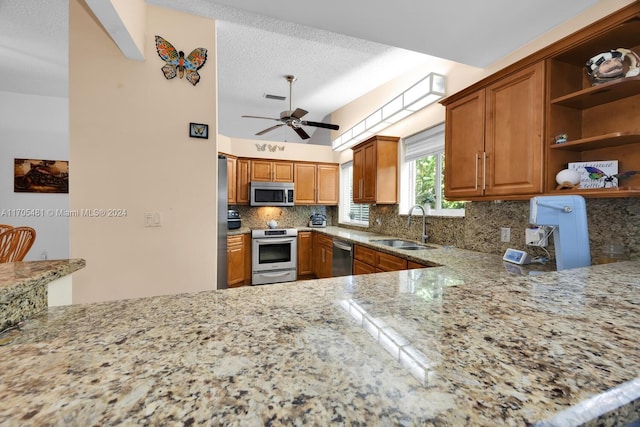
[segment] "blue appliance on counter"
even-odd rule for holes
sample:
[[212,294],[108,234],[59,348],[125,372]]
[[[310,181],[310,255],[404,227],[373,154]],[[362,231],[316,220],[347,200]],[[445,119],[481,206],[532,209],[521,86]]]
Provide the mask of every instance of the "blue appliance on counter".
[[553,232],[557,270],[561,270],[582,267],[586,267],[591,265],[590,249],[585,199],[581,196],[573,195],[565,196],[545,196],[533,197],[530,201],[530,223],[539,226],[554,226]]

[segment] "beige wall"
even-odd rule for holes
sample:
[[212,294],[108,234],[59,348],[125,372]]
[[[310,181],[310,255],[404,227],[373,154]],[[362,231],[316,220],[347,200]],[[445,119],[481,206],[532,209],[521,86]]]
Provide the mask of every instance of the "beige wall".
[[[322,162],[337,162],[339,155],[328,146],[322,146],[318,145],[276,141],[268,141],[245,139],[231,138],[221,135],[217,136],[219,152],[241,157],[263,158],[274,159],[307,161]],[[270,151],[268,145],[275,146],[284,147],[284,150],[275,149],[275,151]],[[256,144],[260,146],[267,145],[263,151],[258,150]]]
[[[71,256],[86,259],[88,267],[74,274],[73,302],[78,303],[212,289],[216,287],[216,127],[216,87],[215,24],[212,20],[149,6],[146,11],[145,61],[130,61],[124,57],[81,0],[71,0],[69,41],[70,164],[71,172],[70,209],[125,209],[126,217],[71,217],[70,232]],[[194,87],[184,79],[165,80],[161,70],[164,63],[156,54],[154,40],[157,33],[188,54],[195,47],[207,47],[209,60],[200,71],[201,81]],[[210,123],[210,139],[188,138],[188,122]],[[144,228],[144,214],[148,211],[162,212],[163,226],[156,228]]]

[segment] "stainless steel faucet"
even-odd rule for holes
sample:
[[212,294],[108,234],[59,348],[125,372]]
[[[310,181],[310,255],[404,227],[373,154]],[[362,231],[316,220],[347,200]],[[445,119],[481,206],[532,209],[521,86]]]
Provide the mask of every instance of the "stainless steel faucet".
[[407,225],[410,226],[411,224],[412,217],[412,213],[415,208],[419,208],[422,212],[423,221],[422,224],[422,229],[421,242],[426,244],[428,236],[426,234],[426,215],[424,207],[416,204],[410,208],[408,216],[408,221]]

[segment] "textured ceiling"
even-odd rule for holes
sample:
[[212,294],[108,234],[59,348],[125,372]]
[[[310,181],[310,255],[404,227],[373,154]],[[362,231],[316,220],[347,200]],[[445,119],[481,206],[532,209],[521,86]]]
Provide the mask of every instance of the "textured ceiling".
[[[275,117],[288,108],[289,101],[266,100],[264,93],[288,96],[288,85],[283,76],[291,73],[299,77],[293,88],[293,108],[300,107],[310,112],[304,119],[324,122],[328,114],[385,82],[417,66],[427,63],[439,69],[444,61],[438,57],[482,67],[488,65],[597,2],[597,0],[484,0],[450,0],[446,2],[362,0],[309,2],[294,5],[281,0],[147,0],[147,3],[218,19],[219,131],[230,137],[301,142],[287,126],[257,138],[255,133],[275,123],[265,120],[239,118],[242,114]],[[0,90],[67,97],[68,0],[48,0],[44,7],[42,0],[0,0],[0,51],[4,59],[0,65]],[[307,128],[313,143],[329,144],[329,130]]]

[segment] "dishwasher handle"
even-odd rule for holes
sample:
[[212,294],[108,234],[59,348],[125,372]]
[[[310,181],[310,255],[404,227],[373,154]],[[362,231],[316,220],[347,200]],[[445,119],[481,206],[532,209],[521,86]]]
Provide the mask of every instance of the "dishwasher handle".
[[338,241],[333,240],[333,246],[337,248],[345,251],[352,252],[352,246]]

